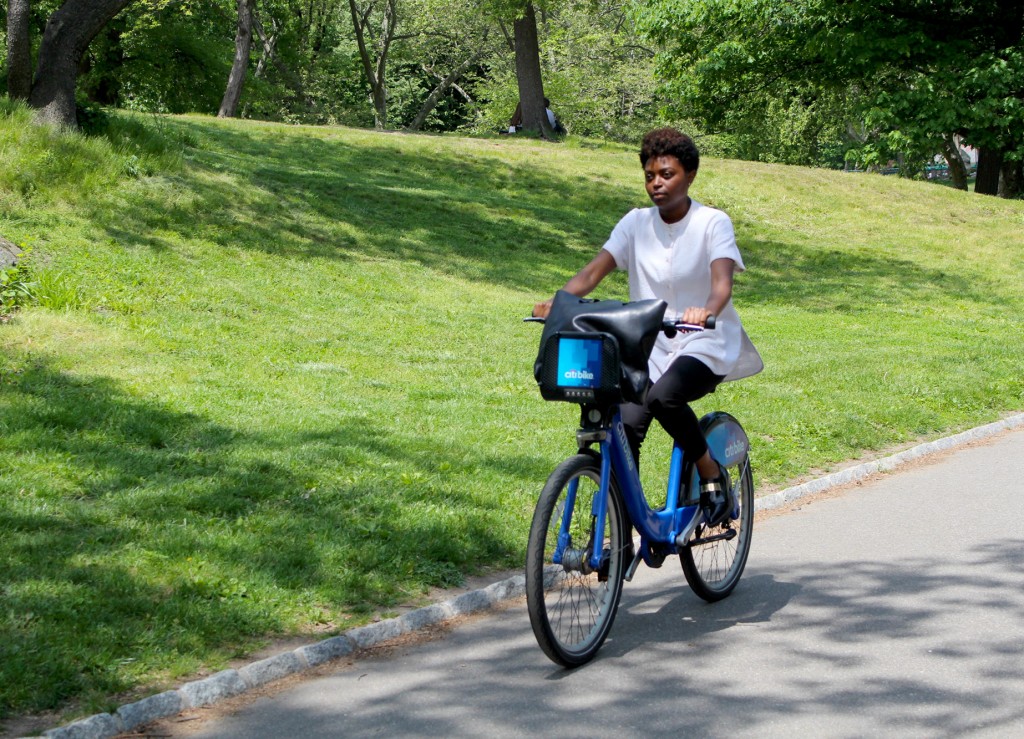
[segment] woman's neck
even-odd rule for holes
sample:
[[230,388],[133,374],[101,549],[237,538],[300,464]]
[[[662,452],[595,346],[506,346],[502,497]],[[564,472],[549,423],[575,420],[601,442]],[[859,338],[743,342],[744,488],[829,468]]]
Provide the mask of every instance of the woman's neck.
[[692,199],[688,197],[684,203],[671,209],[659,209],[659,213],[662,220],[667,224],[672,224],[682,220],[688,213],[691,207]]

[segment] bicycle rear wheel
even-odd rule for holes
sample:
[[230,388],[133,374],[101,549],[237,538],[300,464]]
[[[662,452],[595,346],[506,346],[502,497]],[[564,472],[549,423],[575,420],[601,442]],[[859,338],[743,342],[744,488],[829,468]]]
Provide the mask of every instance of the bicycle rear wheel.
[[[539,645],[551,660],[566,667],[580,666],[592,659],[608,635],[615,617],[622,590],[628,528],[621,498],[613,479],[609,490],[607,519],[603,539],[595,541],[594,500],[600,489],[600,461],[595,455],[582,453],[564,461],[551,474],[541,494],[535,510],[528,543],[526,569],[526,593],[531,624]],[[563,520],[567,521],[569,537],[562,549],[560,564],[553,562]],[[596,571],[589,567],[590,554],[598,545],[606,554],[602,567]],[[570,497],[575,487],[575,501]]]
[[751,542],[754,508],[754,493],[749,455],[746,449],[746,437],[738,423],[729,414],[719,413],[713,416],[704,432],[707,437],[717,427],[730,424],[738,433],[731,438],[742,438],[744,451],[724,464],[736,499],[738,516],[728,518],[716,527],[709,527],[702,523],[698,525],[689,544],[680,550],[680,559],[687,582],[696,595],[709,602],[715,602],[728,596],[738,583],[746,564]]

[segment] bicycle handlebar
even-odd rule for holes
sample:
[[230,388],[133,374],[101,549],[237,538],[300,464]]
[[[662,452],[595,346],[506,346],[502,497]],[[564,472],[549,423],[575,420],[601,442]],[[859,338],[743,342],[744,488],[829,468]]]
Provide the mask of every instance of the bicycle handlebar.
[[716,325],[716,315],[709,315],[703,325],[686,323],[676,320],[677,321],[668,320],[664,321],[662,329],[670,338],[678,331],[687,332],[698,332],[706,330],[714,330]]
[[[696,332],[715,329],[716,319],[715,315],[709,315],[703,325],[684,323],[680,321],[673,321],[669,320],[663,321],[662,330],[671,338],[677,331],[688,332]],[[531,316],[523,319],[524,322],[532,322],[545,323],[546,319],[542,317],[535,317]]]

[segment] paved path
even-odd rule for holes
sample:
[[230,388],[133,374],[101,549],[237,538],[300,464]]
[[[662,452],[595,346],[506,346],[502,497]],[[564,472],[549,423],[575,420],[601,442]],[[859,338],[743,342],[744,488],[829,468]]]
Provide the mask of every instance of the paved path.
[[465,624],[444,638],[377,658],[360,660],[329,675],[256,700],[230,714],[219,708],[204,720],[160,725],[175,736],[210,737],[462,736],[609,736],[640,733],[657,736],[1024,736],[1024,430],[1016,430],[758,521],[746,574],[732,597],[708,606],[690,593],[674,560],[658,571],[643,569],[627,587],[613,632],[593,664],[571,672],[556,667],[537,649],[523,604]]

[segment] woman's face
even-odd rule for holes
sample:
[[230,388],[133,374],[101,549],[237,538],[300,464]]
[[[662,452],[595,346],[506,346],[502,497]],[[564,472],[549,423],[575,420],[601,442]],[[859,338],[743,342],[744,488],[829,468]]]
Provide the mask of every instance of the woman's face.
[[651,200],[659,209],[663,217],[674,218],[681,218],[687,210],[689,201],[688,190],[697,172],[687,172],[677,157],[670,155],[665,156],[651,157],[644,166],[646,190]]

